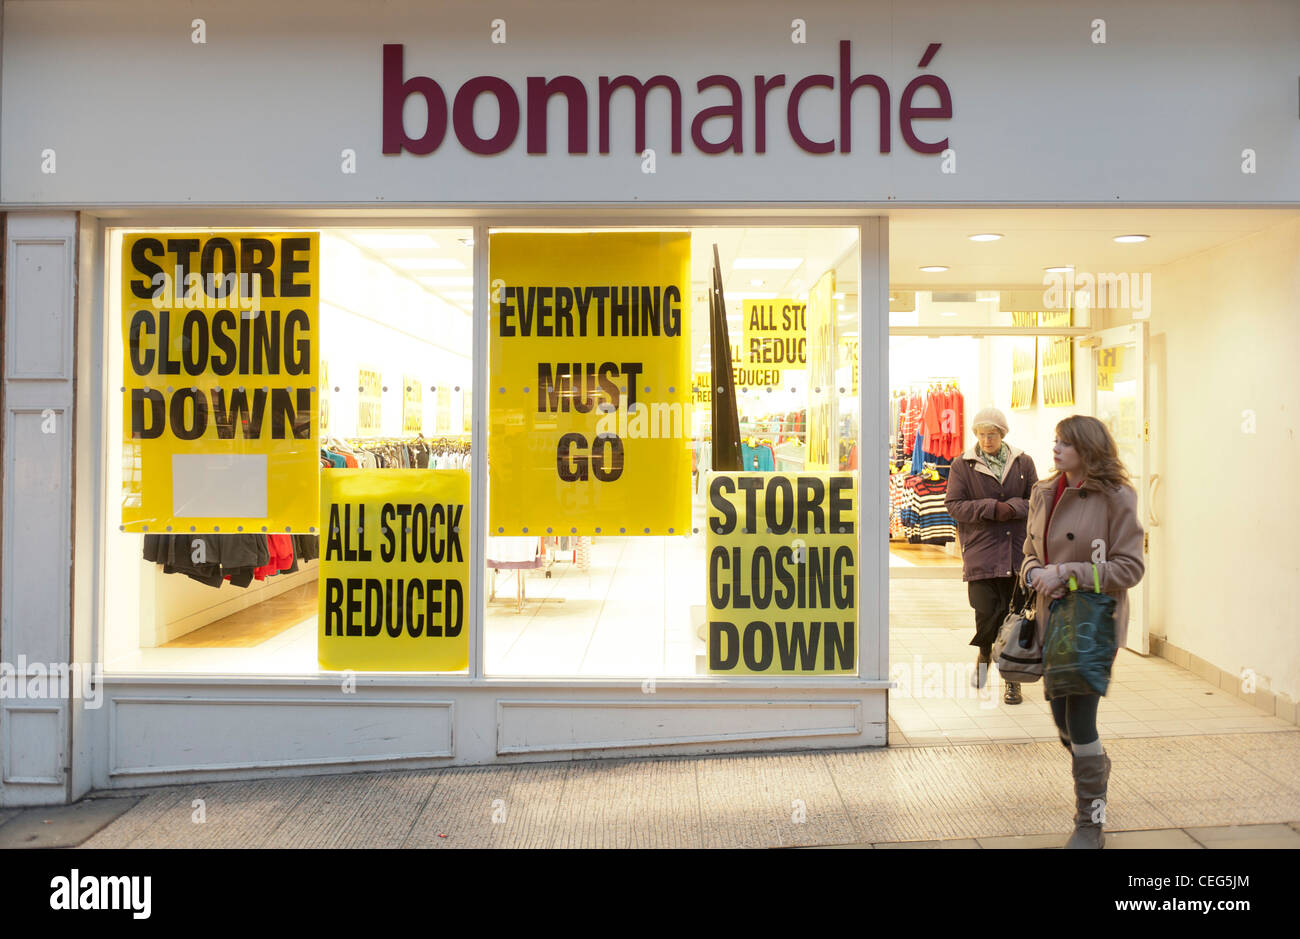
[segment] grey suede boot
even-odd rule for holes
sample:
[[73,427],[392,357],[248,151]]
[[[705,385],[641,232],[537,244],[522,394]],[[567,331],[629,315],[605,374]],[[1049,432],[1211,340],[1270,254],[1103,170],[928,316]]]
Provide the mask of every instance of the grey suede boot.
[[1071,756],[1076,798],[1075,830],[1065,845],[1066,849],[1099,849],[1104,847],[1103,824],[1105,820],[1107,789],[1111,763],[1108,755],[1104,753],[1097,756]]

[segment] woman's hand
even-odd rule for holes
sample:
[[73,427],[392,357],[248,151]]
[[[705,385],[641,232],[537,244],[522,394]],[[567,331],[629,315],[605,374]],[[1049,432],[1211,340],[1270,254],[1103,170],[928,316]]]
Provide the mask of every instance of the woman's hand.
[[1061,576],[1058,567],[1054,565],[1038,569],[1033,578],[1033,587],[1053,599],[1060,598],[1068,592],[1068,586]]

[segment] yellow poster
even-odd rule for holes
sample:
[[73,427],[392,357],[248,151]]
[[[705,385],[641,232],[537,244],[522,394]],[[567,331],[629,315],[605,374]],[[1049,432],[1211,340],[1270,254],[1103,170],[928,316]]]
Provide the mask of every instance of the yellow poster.
[[124,477],[121,522],[123,530],[137,532],[315,532],[317,524],[319,401],[317,385],[319,282],[318,233],[219,232],[132,233],[123,237],[121,322],[124,350],[123,411]]
[[1123,347],[1118,345],[1097,349],[1096,356],[1097,389],[1103,391],[1113,391],[1115,375],[1123,369]]
[[683,233],[637,232],[633,233],[497,233],[490,240],[489,529],[493,534],[672,535],[689,529],[691,480],[690,235]]
[[807,369],[807,305],[799,300],[788,298],[768,300],[744,300],[742,305],[743,315],[743,358],[737,360],[746,366],[761,369]]
[[779,389],[793,386],[798,387],[804,372],[778,366],[748,364],[746,354],[742,345],[732,344],[731,349],[731,357],[734,388],[739,392],[767,388]]
[[[1012,369],[1010,405],[1012,409],[1027,409],[1034,405],[1037,371],[1036,338],[1029,337],[1012,339]],[[1011,313],[1014,326],[1021,328],[1034,328],[1037,324],[1037,313],[1033,311],[1017,311]]]
[[413,376],[404,376],[402,423],[403,434],[422,433],[423,427],[422,388],[417,378]]
[[409,469],[397,474],[385,469],[323,469],[319,510],[322,527],[318,593],[317,658],[322,669],[370,671],[461,671],[468,667],[468,622],[470,537],[469,470]]
[[838,349],[837,331],[838,319],[834,298],[835,280],[834,271],[826,271],[810,291],[807,315],[809,368],[807,372],[808,398],[807,446],[806,467],[812,470],[829,469],[833,459],[838,469],[838,395],[834,391]]
[[851,393],[856,396],[859,388],[859,368],[860,364],[859,347],[859,340],[855,338],[842,338],[840,339],[841,357],[841,367],[847,366],[851,367]]
[[[1041,379],[1043,406],[1048,407],[1072,406],[1074,402],[1073,387],[1073,340],[1068,337],[1038,337],[1039,360],[1038,367]],[[1070,310],[1050,312],[1039,312],[1040,326],[1069,326],[1071,318]]]
[[358,404],[357,433],[361,436],[374,436],[381,433],[382,423],[382,381],[381,372],[377,369],[358,369]]
[[856,612],[857,474],[850,472],[823,473],[719,473],[710,479],[708,497],[708,666],[710,674],[787,675],[855,674],[858,629]]
[[698,406],[711,406],[713,392],[710,372],[695,372],[692,377],[692,402]]

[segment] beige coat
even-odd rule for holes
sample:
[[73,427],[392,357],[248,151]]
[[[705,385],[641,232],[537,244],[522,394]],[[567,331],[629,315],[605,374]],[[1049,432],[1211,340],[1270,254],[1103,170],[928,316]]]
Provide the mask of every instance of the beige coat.
[[[1075,576],[1080,590],[1093,590],[1092,565],[1095,551],[1101,590],[1117,599],[1115,619],[1117,648],[1122,648],[1126,641],[1128,618],[1127,589],[1139,583],[1144,573],[1144,532],[1137,516],[1135,490],[1123,486],[1107,491],[1096,481],[1086,480],[1082,488],[1067,487],[1051,517],[1050,530],[1046,532],[1047,515],[1057,483],[1057,479],[1045,479],[1036,484],[1031,491],[1023,562],[1020,571],[1022,582],[1030,570],[1044,566],[1044,551],[1051,564],[1060,565],[1062,577]],[[1037,600],[1036,624],[1040,643],[1044,637],[1051,598],[1040,591]]]

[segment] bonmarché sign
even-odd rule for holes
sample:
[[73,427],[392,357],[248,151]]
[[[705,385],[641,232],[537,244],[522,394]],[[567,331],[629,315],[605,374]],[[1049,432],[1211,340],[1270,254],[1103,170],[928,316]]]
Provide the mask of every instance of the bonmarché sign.
[[[646,115],[651,93],[656,91],[656,106],[670,108],[671,153],[682,154],[685,121],[683,84],[669,75],[657,74],[643,80],[629,75],[598,76],[593,84],[572,75],[527,76],[522,93],[502,77],[482,75],[468,79],[452,93],[434,78],[418,74],[407,77],[403,44],[383,44],[382,136],[384,154],[433,154],[444,144],[449,127],[462,148],[477,155],[494,155],[510,149],[523,131],[529,155],[550,153],[547,129],[548,104],[554,96],[565,99],[568,154],[590,153],[591,110],[596,112],[599,154],[611,153],[611,110],[632,100],[635,113],[634,150],[639,154],[647,149]],[[755,75],[743,82],[731,76],[713,73],[694,82],[700,100],[688,124],[691,144],[705,154],[745,153],[747,121],[751,122],[753,152],[766,153],[769,123],[782,124],[797,147],[812,154],[851,153],[853,95],[868,88],[874,91],[879,114],[873,137],[880,153],[891,153],[894,96],[886,79],[876,74],[853,75],[850,40],[840,40],[837,73],[814,73],[795,79],[785,74]],[[913,127],[915,121],[948,121],[953,115],[951,95],[945,80],[929,72],[910,79],[897,99],[897,124],[902,139],[915,153],[938,154],[949,148],[949,138],[933,139],[937,129]],[[823,108],[828,94],[836,97],[839,111],[838,134],[830,140],[811,139],[800,124],[804,96],[819,98]],[[495,132],[483,137],[473,121],[476,102],[485,95],[494,98],[497,116]],[[407,100],[421,97],[427,110],[423,127],[407,127],[402,116]],[[942,43],[929,43],[916,65],[920,70],[930,67]],[[784,122],[772,112],[784,100]],[[923,140],[917,130],[929,132]]]

